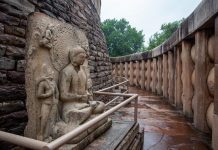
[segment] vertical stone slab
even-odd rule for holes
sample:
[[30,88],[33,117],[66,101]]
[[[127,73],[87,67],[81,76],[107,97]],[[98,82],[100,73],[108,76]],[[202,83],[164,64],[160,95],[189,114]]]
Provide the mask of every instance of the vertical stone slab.
[[118,67],[116,62],[114,65],[114,76],[118,76]]
[[163,81],[163,96],[166,98],[168,98],[168,62],[167,64],[168,60],[167,62],[168,58],[167,60],[167,54],[163,54],[163,75],[162,73]]
[[158,58],[158,78],[157,87],[157,91],[158,95],[162,95],[162,59],[160,55]]
[[177,47],[176,50],[176,65],[175,80],[175,104],[177,108],[182,108],[182,97],[181,99],[182,95],[182,82],[181,78],[182,70],[181,53],[181,47]]
[[146,90],[149,91],[150,90],[151,76],[151,61],[149,58],[147,61],[147,83],[146,81],[147,85],[146,86]]
[[145,83],[145,90],[147,86],[147,59],[145,62],[145,73],[144,77],[145,75],[145,80],[144,85]]
[[151,92],[153,88],[153,59],[151,59],[151,66],[150,64],[151,68],[151,72],[150,70],[151,73],[151,77],[150,88]]
[[153,58],[153,79],[152,92],[156,92],[157,82],[157,58]]
[[168,51],[168,94],[169,102],[172,104],[176,103],[174,101],[174,74],[173,59],[173,53],[172,51]]
[[197,106],[194,114],[194,123],[195,127],[204,132],[208,132],[209,130],[206,120],[207,120],[206,117],[207,109],[210,103],[211,103],[211,99],[209,97],[209,92],[207,86],[207,78],[209,71],[209,58],[207,54],[207,48],[208,38],[205,30],[200,32],[197,32],[195,36],[196,53],[195,64],[195,91],[196,91],[194,99],[195,99],[196,105]]
[[130,82],[130,62],[128,62],[128,79]]
[[123,71],[124,71],[123,67],[123,63],[121,61],[120,63],[120,76],[123,77]]
[[193,116],[192,107],[193,89],[192,83],[191,79],[193,70],[193,63],[191,57],[191,49],[192,45],[191,43],[187,41],[183,41],[182,44],[182,52],[181,56],[182,64],[182,77],[181,75],[183,87],[182,90],[182,98],[183,108],[183,112],[185,115],[186,116],[191,118]]
[[137,82],[136,73],[136,62],[134,62],[133,65],[133,82],[134,86],[137,86]]
[[130,78],[129,83],[130,81],[130,86],[133,86],[133,80],[134,72],[133,67],[133,63],[134,62],[130,61]]
[[144,89],[145,87],[145,83],[144,85],[145,81],[145,62],[143,59],[140,64],[141,66],[140,75],[141,73],[141,78],[140,83],[141,89]]
[[[218,40],[218,16],[215,20],[215,43],[214,48],[215,46],[214,51],[215,60],[214,58],[215,65],[215,80],[214,91],[217,91],[215,92],[214,93],[214,112],[217,116],[218,114],[218,91],[217,93],[218,89],[218,44],[216,43]],[[218,140],[217,138],[217,142],[218,144]],[[217,125],[218,127],[218,124]]]
[[156,88],[156,92],[158,95],[159,87],[159,77],[160,79],[159,74],[159,70],[160,72],[159,67],[159,59],[157,57],[157,65],[156,63],[157,69],[157,80],[156,78],[157,82]]
[[[214,128],[212,130],[212,146],[214,150],[217,150],[218,148],[218,127],[217,129],[218,125],[218,92],[214,92],[214,118],[213,122],[214,124]],[[215,48],[214,54],[215,58],[214,62],[215,60],[215,80],[214,91],[218,91],[218,44],[215,42],[217,44],[213,45],[215,46],[214,50]],[[215,41],[217,41],[218,41],[218,17],[216,17],[215,22]]]
[[125,78],[128,79],[128,62],[125,62],[125,71],[124,69]]
[[136,71],[135,69],[136,77],[135,75],[136,79],[136,86],[140,86],[140,65],[139,61],[136,61],[136,69],[135,67]]

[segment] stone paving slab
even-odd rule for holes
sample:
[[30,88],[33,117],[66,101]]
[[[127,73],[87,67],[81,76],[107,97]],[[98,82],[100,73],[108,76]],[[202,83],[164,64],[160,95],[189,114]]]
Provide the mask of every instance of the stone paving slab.
[[[195,129],[193,125],[191,120],[186,119],[182,114],[180,110],[177,110],[172,106],[162,97],[156,96],[150,92],[147,92],[138,88],[130,87],[129,89],[129,93],[135,93],[139,94],[138,111],[138,120],[141,129],[142,127],[144,131],[144,150],[211,150],[211,135],[202,133]],[[121,120],[132,120],[134,115],[133,103],[126,107],[122,108],[111,116],[112,119]]]

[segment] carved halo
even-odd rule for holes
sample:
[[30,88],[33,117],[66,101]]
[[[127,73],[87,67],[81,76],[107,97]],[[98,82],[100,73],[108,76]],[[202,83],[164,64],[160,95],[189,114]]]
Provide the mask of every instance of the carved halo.
[[69,50],[75,46],[78,45],[85,49],[86,52],[88,52],[88,39],[87,39],[85,34],[80,30],[79,30],[76,28],[69,25],[68,25],[64,27],[60,25],[58,25],[54,27],[53,40],[54,38],[53,42],[52,47],[50,51],[51,53],[51,57],[52,63],[54,67],[57,71],[61,71],[68,63],[69,65]]

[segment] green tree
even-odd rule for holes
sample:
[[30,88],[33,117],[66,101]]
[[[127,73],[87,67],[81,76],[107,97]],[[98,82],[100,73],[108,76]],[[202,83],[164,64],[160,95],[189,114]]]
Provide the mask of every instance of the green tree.
[[144,50],[151,50],[156,47],[163,43],[166,40],[174,33],[179,26],[183,20],[183,19],[179,21],[175,21],[170,23],[166,23],[161,25],[161,32],[157,32],[150,37],[149,40],[148,47]]
[[144,36],[142,32],[143,31],[137,31],[136,28],[130,26],[128,21],[127,21],[124,19],[117,20],[115,19],[108,19],[101,23],[101,25],[102,29],[106,38],[108,50],[109,50],[109,55],[113,57],[115,56],[119,56],[131,54],[136,52],[140,50],[145,46],[143,44],[144,40]]

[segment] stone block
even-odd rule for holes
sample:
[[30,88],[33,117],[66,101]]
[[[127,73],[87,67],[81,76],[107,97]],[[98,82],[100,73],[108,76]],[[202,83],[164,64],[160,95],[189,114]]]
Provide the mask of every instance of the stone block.
[[25,89],[24,85],[7,85],[3,86],[5,85],[0,85],[0,102],[3,102],[17,100],[24,100],[26,98]]
[[24,60],[18,60],[17,63],[17,71],[21,71],[21,72],[25,71],[26,61]]
[[6,51],[6,46],[0,44],[0,56],[4,56]]
[[13,26],[11,26],[5,25],[5,33],[18,36],[21,37],[25,37],[25,29]]
[[25,44],[26,40],[23,38],[18,37],[13,35],[6,34],[2,34],[1,36],[0,34],[0,44],[15,45],[13,46],[23,47],[21,48],[25,47]]
[[[16,127],[17,127],[22,123],[27,121],[27,116],[26,111],[23,110],[23,111],[14,112],[7,115],[0,116],[0,117],[1,130],[8,132],[12,131],[16,131],[15,130],[11,130]],[[11,132],[13,133],[15,132]]]
[[0,33],[4,33],[4,26],[1,22],[0,25]]
[[2,12],[0,12],[0,16],[1,16],[0,18],[0,22],[7,23],[5,24],[12,25],[17,25],[15,26],[19,25],[20,21],[21,20],[15,17],[11,16],[10,16]]
[[1,57],[0,60],[0,70],[13,70],[15,67],[15,60],[10,59],[5,57]]
[[16,8],[10,5],[5,3],[6,4],[1,3],[0,6],[0,8],[2,11],[3,12],[10,16],[13,16],[19,18],[27,19],[27,15],[29,15],[23,11]]
[[112,125],[112,121],[110,120],[107,121],[107,122],[100,126],[96,129],[90,133],[89,134],[89,135],[82,139],[79,143],[75,144],[66,144],[60,148],[58,149],[63,150],[67,150],[71,149],[76,150],[82,150],[93,141],[98,137],[108,130],[111,126]]
[[1,73],[0,71],[0,83],[3,84],[7,82],[7,77],[5,73]]
[[1,1],[15,7],[15,8],[19,8],[17,9],[21,10],[27,14],[28,14],[35,11],[35,5],[34,5],[30,2],[27,0],[15,0],[17,1],[11,0],[3,0]]
[[24,48],[20,48],[13,46],[7,46],[6,52],[6,56],[17,58],[24,58],[25,56],[25,52]]
[[21,101],[11,101],[13,102],[4,103],[0,103],[0,114],[1,116],[7,114],[23,110],[25,109],[25,106],[23,102]]
[[23,84],[25,83],[25,73],[23,72],[12,71],[8,71],[7,74],[7,79],[12,82],[14,83]]

